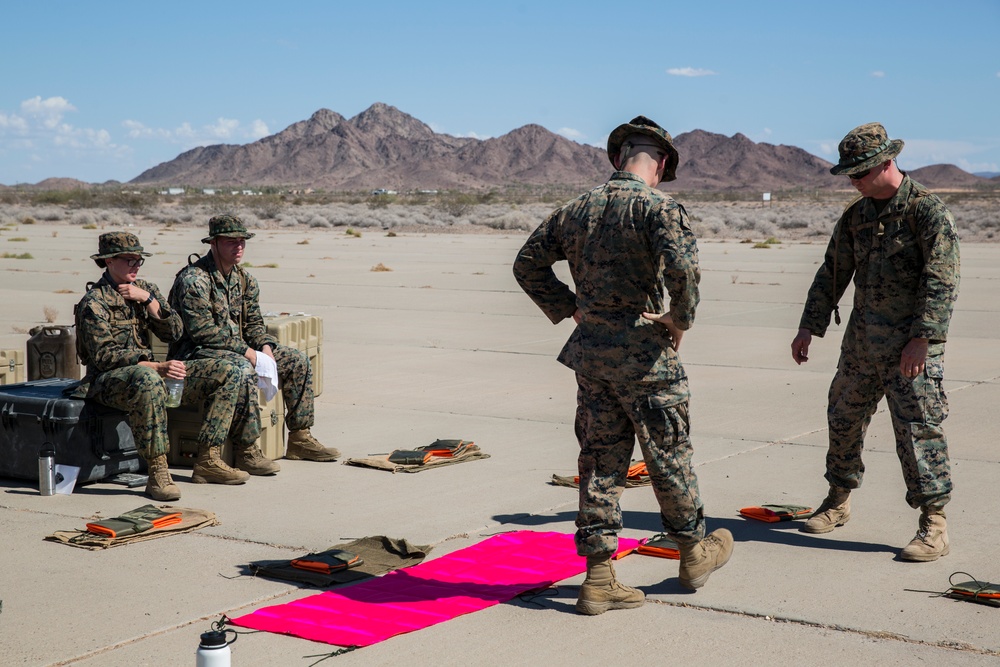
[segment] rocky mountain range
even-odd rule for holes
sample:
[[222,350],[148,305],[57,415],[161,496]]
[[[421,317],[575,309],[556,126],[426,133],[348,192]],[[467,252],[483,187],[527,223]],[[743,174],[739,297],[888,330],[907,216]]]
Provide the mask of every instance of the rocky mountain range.
[[[325,108],[277,133],[245,145],[215,145],[195,148],[144,172],[130,182],[136,185],[204,187],[279,186],[345,191],[385,188],[400,191],[424,189],[443,190],[450,189],[471,190],[520,185],[588,186],[605,181],[612,169],[604,149],[574,142],[531,123],[499,137],[483,140],[437,133],[421,121],[389,105],[377,103],[351,119]],[[740,133],[730,137],[696,129],[673,137],[680,156],[677,181],[664,185],[671,192],[720,191],[836,190],[848,187],[844,178],[830,175],[831,163],[794,146],[757,143]],[[932,189],[957,189],[1000,186],[1000,179],[976,176],[951,165],[934,165],[911,171],[914,178]],[[66,188],[73,179],[47,179],[36,187]]]

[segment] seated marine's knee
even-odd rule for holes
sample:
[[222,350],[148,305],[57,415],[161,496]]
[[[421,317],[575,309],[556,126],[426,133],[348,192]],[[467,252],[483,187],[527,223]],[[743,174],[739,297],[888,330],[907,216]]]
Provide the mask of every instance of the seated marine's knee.
[[166,389],[163,379],[158,372],[151,368],[143,366],[137,366],[131,377],[130,389],[134,394],[135,402],[143,403],[152,401],[158,403],[166,403]]

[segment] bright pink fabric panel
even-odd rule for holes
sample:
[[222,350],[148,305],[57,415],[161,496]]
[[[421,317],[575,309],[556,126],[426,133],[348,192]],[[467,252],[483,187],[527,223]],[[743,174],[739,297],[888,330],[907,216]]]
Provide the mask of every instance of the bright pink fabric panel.
[[[544,588],[585,571],[586,559],[577,555],[572,534],[549,532],[519,531],[493,536],[477,544],[436,559],[349,586],[321,593],[292,602],[264,608],[231,620],[235,625],[309,639],[339,646],[368,646],[396,635],[414,631],[509,600],[524,592]],[[637,544],[636,540],[620,538],[619,552],[633,550]]]

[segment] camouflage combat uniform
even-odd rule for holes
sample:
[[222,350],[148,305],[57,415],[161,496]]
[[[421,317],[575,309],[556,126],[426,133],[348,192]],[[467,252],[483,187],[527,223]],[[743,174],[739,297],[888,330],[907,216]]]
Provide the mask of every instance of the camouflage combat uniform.
[[[160,319],[150,316],[144,305],[122,298],[106,272],[100,280],[92,285],[76,307],[77,338],[81,359],[87,366],[87,375],[76,394],[129,413],[130,426],[140,454],[147,459],[166,454],[169,448],[165,386],[162,378],[154,369],[137,364],[142,361],[154,361],[149,338],[151,332],[164,341],[176,340],[182,333],[182,323],[178,314],[171,309],[155,284],[141,279],[136,279],[135,284],[152,295],[160,305]],[[245,395],[238,390],[241,374],[237,366],[221,360],[194,360],[185,364],[187,374],[182,399],[182,405],[194,405],[207,400],[208,407],[199,435],[199,445],[221,446],[232,430],[234,436],[246,429],[248,413]]]
[[[691,327],[699,299],[698,283],[700,278],[696,243],[683,208],[667,194],[651,188],[633,173],[618,171],[605,183],[555,211],[530,236],[515,259],[514,274],[519,284],[554,324],[573,315],[578,308],[583,317],[557,358],[578,374],[578,404],[575,427],[579,442],[580,502],[576,539],[579,555],[592,556],[614,552],[622,523],[619,502],[637,436],[649,472],[665,530],[678,542],[690,546],[705,537],[703,508],[693,467],[688,414],[689,389],[686,375],[664,325],[642,319],[641,312],[665,313],[664,290],[671,296],[669,312],[679,330]],[[576,293],[556,278],[551,265],[567,259],[576,287]]]
[[[276,362],[286,413],[285,423],[290,431],[309,429],[314,425],[314,401],[311,366],[305,352],[278,344],[276,339],[267,333],[259,305],[259,288],[257,280],[239,265],[234,266],[228,277],[222,274],[210,252],[178,273],[170,294],[171,307],[180,313],[184,326],[184,334],[170,347],[169,358],[174,359],[226,359],[239,365],[244,378],[256,395],[257,377],[255,369],[244,356],[247,349],[261,350],[264,345],[270,345]],[[260,428],[258,409],[256,415],[258,433]]]
[[[830,387],[828,412],[829,438],[826,478],[832,486],[848,489],[860,487],[864,470],[861,457],[864,434],[882,396],[886,395],[907,490],[906,501],[913,507],[941,508],[948,502],[952,488],[946,438],[941,425],[948,413],[948,402],[942,386],[944,348],[959,281],[959,244],[954,220],[942,201],[906,175],[895,195],[879,213],[873,200],[864,197],[847,209],[837,223],[823,263],[809,291],[800,326],[818,337],[824,335],[834,308],[854,276],[854,305],[843,340],[838,370]],[[912,338],[927,338],[929,343],[924,372],[911,380],[899,371],[901,351]]]

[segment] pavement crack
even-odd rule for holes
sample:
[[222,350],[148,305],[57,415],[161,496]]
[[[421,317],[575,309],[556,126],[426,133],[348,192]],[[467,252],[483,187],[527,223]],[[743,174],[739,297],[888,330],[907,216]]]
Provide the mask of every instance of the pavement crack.
[[895,632],[875,630],[868,630],[835,624],[824,623],[797,618],[743,611],[709,605],[696,605],[684,602],[678,602],[649,597],[645,599],[649,603],[678,608],[683,608],[706,612],[711,612],[778,623],[785,623],[812,629],[817,629],[856,635],[872,639],[894,641],[908,644],[931,647],[990,656],[1000,656],[1000,651],[976,646],[965,642],[946,639],[931,641],[917,639]]

